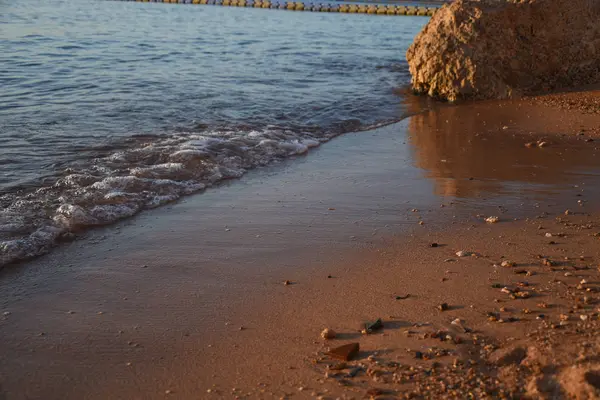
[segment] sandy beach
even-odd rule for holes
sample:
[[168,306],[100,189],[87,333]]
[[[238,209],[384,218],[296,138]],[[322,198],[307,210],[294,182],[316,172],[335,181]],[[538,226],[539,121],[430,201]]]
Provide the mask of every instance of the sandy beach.
[[[309,154],[254,171],[242,178],[110,227],[94,230],[38,259],[3,269],[0,273],[0,399],[63,399],[360,398],[597,398],[600,388],[598,295],[600,247],[598,144],[598,92],[589,91],[514,101],[477,103],[451,106],[415,101],[408,106],[413,117],[376,130],[343,135]],[[329,349],[349,343],[359,343],[361,351],[343,365],[326,354]],[[381,318],[384,327],[363,335],[364,324]],[[326,328],[336,331],[336,337],[325,341],[320,334]]]

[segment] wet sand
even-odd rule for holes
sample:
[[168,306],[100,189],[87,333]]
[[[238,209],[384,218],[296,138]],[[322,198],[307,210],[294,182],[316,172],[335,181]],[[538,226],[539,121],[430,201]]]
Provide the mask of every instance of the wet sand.
[[[361,398],[375,394],[373,387],[385,391],[379,398],[397,398],[421,390],[416,396],[439,398],[436,390],[460,399],[477,386],[493,394],[520,397],[531,379],[544,376],[542,388],[556,390],[565,362],[595,371],[597,339],[584,335],[597,333],[598,238],[592,235],[600,231],[596,202],[600,191],[595,134],[598,116],[530,100],[518,102],[490,102],[458,106],[442,106],[381,129],[342,136],[305,157],[248,174],[243,179],[140,216],[115,227],[96,230],[42,258],[2,270],[0,298],[0,392],[8,399],[299,398]],[[345,377],[350,370],[328,370],[327,347],[359,341],[362,353],[350,365],[357,368],[355,377]],[[515,345],[537,348],[525,354],[533,362],[493,362],[496,352]],[[360,333],[362,323],[382,317],[384,330],[365,336]],[[325,342],[319,335],[323,328],[335,329],[339,338]],[[517,283],[527,281],[519,290],[529,292],[530,298],[514,300]],[[450,390],[439,383],[441,373],[458,382]],[[555,341],[561,348],[552,361],[544,358]],[[498,224],[487,224],[483,217],[499,215]],[[450,324],[458,317],[471,333]],[[447,330],[451,341],[430,337]],[[433,347],[447,349],[425,361]],[[477,253],[475,257],[456,257],[459,250]],[[419,385],[435,379],[428,394]],[[507,259],[517,266],[496,267]],[[413,112],[420,112],[424,104],[415,102]],[[538,254],[552,261],[544,267]],[[569,319],[560,326],[562,313]],[[446,302],[448,311],[437,309]]]

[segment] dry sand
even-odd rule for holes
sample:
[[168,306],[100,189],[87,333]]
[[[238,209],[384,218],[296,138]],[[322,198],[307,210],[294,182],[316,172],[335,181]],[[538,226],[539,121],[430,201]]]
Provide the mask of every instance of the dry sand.
[[[600,189],[595,134],[599,119],[595,114],[559,108],[560,101],[543,99],[439,107],[383,129],[342,136],[310,155],[250,174],[243,179],[108,229],[94,231],[40,259],[3,270],[0,276],[0,399],[309,398],[485,398],[521,398],[526,394],[543,398],[597,398],[600,372],[598,328],[600,214],[596,205]],[[334,360],[324,354],[330,347],[358,341],[361,352],[341,370],[331,369]],[[366,336],[360,332],[365,322],[381,318],[384,328]],[[338,333],[334,340],[323,340],[319,333],[326,327]],[[486,216],[499,216],[497,224],[485,223]],[[411,111],[417,112],[426,105],[415,103]],[[474,256],[457,257],[461,250]],[[447,302],[446,312],[437,308]]]

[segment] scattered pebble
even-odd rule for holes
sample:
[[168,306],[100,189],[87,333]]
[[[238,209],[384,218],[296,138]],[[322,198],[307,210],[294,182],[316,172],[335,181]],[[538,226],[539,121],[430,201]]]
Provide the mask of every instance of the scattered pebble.
[[485,219],[486,224],[487,223],[489,223],[491,224],[499,222],[499,217],[495,216],[491,216]]
[[336,332],[331,329],[327,328],[321,332],[321,336],[322,338],[327,340],[334,339],[336,336]]

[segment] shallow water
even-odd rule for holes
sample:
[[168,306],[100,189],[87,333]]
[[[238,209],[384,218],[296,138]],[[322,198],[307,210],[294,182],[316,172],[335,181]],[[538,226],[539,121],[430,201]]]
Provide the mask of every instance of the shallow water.
[[0,1],[0,65],[0,143],[0,265],[43,252],[66,232],[112,222],[198,191],[220,180],[241,176],[248,169],[306,151],[340,133],[399,119],[406,111],[396,90],[410,82],[404,52],[428,18],[305,13],[270,10],[99,1],[55,0],[14,1]]

